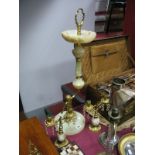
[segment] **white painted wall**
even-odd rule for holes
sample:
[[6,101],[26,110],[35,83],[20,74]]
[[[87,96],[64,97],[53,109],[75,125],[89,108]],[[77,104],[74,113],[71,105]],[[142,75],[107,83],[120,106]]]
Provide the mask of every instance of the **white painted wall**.
[[20,64],[19,72],[20,78],[20,82],[19,80],[21,97],[23,104],[25,112],[29,112],[36,109],[50,104],[58,101],[62,100],[62,94],[60,86],[74,79],[75,61],[71,51],[73,49],[73,45],[64,41],[61,36],[61,32],[68,29],[75,29],[74,16],[75,12],[79,7],[83,8],[86,15],[84,26],[83,28],[90,30],[94,30],[95,10],[95,0],[20,0],[20,54],[19,52]]

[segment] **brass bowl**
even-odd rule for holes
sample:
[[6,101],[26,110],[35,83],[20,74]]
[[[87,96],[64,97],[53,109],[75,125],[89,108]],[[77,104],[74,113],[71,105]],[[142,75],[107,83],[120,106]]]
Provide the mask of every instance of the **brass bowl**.
[[126,145],[131,143],[135,143],[135,134],[134,133],[131,133],[127,134],[121,137],[121,138],[118,144],[118,148],[120,155],[126,155],[125,151]]

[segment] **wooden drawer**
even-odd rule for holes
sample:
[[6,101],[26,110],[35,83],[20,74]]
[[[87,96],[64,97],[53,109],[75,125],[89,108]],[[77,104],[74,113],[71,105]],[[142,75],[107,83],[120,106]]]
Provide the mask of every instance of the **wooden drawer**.
[[92,71],[94,74],[104,71],[102,70],[107,71],[111,70],[115,68],[120,68],[122,65],[120,59],[121,59],[122,51],[125,52],[123,51],[127,50],[126,44],[125,40],[121,40],[117,42],[111,42],[91,47],[91,63]]

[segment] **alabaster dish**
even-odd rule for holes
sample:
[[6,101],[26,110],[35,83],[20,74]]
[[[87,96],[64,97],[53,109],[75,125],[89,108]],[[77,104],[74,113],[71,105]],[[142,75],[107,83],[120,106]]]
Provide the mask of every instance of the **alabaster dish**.
[[96,33],[92,31],[82,30],[81,29],[81,34],[79,35],[77,35],[77,30],[67,30],[63,32],[62,31],[62,36],[66,41],[71,42],[76,44],[79,43],[83,44],[84,43],[89,43],[93,41],[96,37]]

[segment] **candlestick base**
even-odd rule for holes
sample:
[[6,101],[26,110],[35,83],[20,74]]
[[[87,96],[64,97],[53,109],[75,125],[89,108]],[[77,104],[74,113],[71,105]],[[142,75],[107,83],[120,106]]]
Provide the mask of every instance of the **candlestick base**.
[[66,138],[65,140],[61,142],[57,140],[56,140],[54,144],[55,144],[56,147],[60,148],[66,146],[69,142]]
[[109,152],[104,152],[106,151],[96,154],[98,155],[114,155],[116,154]]
[[97,126],[95,126],[91,124],[90,123],[89,128],[92,132],[97,132],[101,130],[101,125],[100,124]]

